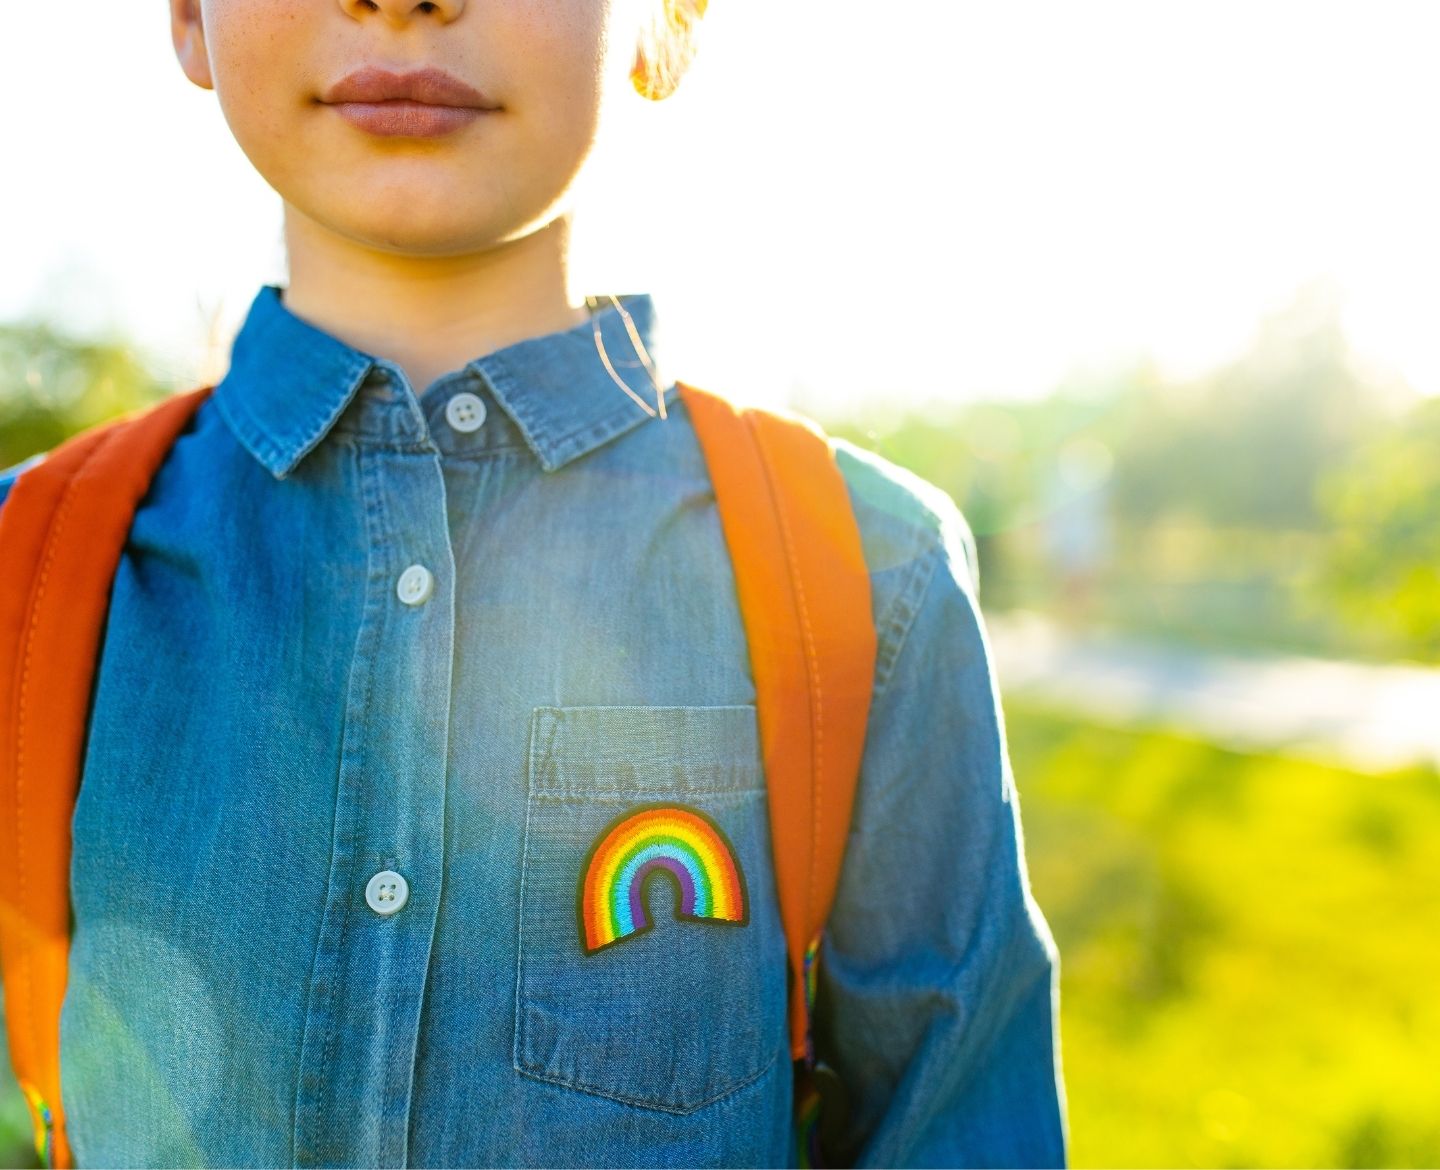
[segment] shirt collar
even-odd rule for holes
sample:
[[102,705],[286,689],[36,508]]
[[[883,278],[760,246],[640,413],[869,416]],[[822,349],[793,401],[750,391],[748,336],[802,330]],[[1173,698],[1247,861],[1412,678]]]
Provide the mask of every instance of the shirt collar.
[[[214,389],[215,404],[242,444],[278,479],[288,475],[311,449],[322,441],[375,367],[384,367],[399,379],[394,363],[356,349],[291,311],[282,299],[280,285],[261,285],[233,342],[229,370]],[[455,389],[455,373],[480,379],[512,420],[544,470],[550,473],[652,416],[612,381],[594,342],[595,323],[615,372],[654,410],[655,391],[631,342],[624,317],[613,303],[602,303],[591,318],[574,327],[515,343],[474,359],[432,385]],[[669,408],[676,389],[666,376],[662,362],[655,309],[649,293],[619,296],[654,366]]]

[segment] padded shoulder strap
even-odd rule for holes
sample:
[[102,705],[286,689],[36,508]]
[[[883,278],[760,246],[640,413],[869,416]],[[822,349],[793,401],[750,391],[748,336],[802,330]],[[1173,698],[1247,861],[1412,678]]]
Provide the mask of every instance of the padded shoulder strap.
[[706,459],[735,576],[757,695],[758,721],[766,777],[779,901],[791,971],[789,1013],[792,1060],[814,1060],[809,1027],[814,998],[814,961],[838,881],[866,731],[876,651],[869,578],[848,491],[827,436],[809,420],[787,412],[739,406],[714,393],[678,383]]
[[115,571],[135,509],[176,437],[213,387],[207,385],[71,437],[18,477],[0,509],[0,854],[6,877],[0,884],[0,958],[10,1059],[34,1120],[37,1152],[45,1166],[72,1166],[59,1095],[59,1019],[66,984],[71,925],[69,891],[71,818],[78,788],[95,665]]

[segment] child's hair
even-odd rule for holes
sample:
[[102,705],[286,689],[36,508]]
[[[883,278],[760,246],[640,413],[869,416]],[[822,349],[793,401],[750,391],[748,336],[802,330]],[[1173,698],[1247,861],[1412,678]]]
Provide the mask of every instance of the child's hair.
[[662,100],[674,92],[695,55],[699,22],[705,13],[708,0],[657,0],[650,24],[642,32],[641,44],[645,68],[632,73],[632,82],[639,93],[652,100]]

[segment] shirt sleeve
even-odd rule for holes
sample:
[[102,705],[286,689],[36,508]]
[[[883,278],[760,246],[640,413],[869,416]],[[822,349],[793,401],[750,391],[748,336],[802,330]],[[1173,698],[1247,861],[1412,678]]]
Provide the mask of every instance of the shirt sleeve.
[[940,533],[914,561],[880,625],[880,655],[849,838],[817,969],[815,1044],[817,1056],[835,1069],[848,1097],[829,1155],[836,1166],[1065,1166],[1069,1133],[1059,1048],[1059,952],[1028,884],[1018,795],[1010,769],[1002,715],[977,600],[978,578],[973,537],[957,509],[941,515]]

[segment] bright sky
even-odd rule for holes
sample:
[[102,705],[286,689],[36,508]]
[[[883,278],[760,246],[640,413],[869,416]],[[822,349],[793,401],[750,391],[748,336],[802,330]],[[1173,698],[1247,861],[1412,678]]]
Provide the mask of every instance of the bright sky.
[[[1304,282],[1326,279],[1341,299],[1353,344],[1366,359],[1431,393],[1440,392],[1440,167],[1435,166],[1440,80],[1434,57],[1440,10],[1426,2],[1129,2],[882,5],[851,0],[713,0],[700,59],[678,98],[651,111],[648,133],[596,179],[611,196],[589,216],[579,263],[599,290],[655,292],[686,378],[829,415],[862,403],[1045,394],[1071,368],[1100,369],[1145,351],[1179,375],[1201,371],[1242,349],[1261,316],[1286,305]],[[202,319],[212,310],[232,333],[261,280],[282,281],[279,203],[231,139],[212,93],[190,86],[173,58],[165,4],[82,0],[59,17],[49,4],[9,5],[0,104],[8,112],[0,189],[0,318],[44,307],[89,330],[110,324],[130,332],[176,377],[198,368]]]

